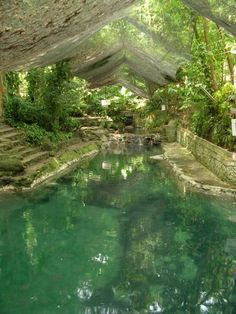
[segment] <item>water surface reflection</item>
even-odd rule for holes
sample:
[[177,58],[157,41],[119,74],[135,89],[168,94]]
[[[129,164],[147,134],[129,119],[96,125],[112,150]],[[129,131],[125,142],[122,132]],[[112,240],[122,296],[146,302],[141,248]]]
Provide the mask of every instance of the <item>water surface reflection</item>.
[[234,313],[236,309],[235,277],[236,273],[236,250],[235,203],[231,200],[222,200],[188,192],[183,194],[178,188],[164,161],[152,163],[148,157],[152,152],[140,153],[140,152],[114,154],[101,154],[91,161],[84,164],[66,177],[59,179],[56,183],[29,194],[1,198],[0,227],[0,299],[1,313],[7,314],[60,313],[214,313]]

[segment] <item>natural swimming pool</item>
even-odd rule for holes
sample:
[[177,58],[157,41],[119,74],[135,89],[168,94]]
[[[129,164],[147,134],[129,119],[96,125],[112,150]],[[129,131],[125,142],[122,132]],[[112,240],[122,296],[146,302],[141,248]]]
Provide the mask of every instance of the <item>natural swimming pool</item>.
[[101,153],[92,160],[86,162],[53,184],[38,189],[30,193],[1,195],[0,200],[0,314],[108,313],[236,313],[236,290],[235,286],[236,266],[236,204],[234,200],[212,197],[192,192],[186,192],[179,187],[164,162],[151,162],[149,158],[153,151],[129,151],[121,152],[117,150],[111,153]]

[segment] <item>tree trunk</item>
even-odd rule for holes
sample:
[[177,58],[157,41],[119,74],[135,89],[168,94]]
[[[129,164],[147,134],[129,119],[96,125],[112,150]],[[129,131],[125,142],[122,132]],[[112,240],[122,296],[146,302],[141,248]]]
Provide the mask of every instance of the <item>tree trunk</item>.
[[157,89],[158,88],[157,84],[150,82],[148,83],[147,84],[148,94],[151,99]]
[[[202,50],[203,51],[199,52],[199,59],[201,63],[203,72],[205,76],[209,82],[211,81],[211,77],[209,67],[207,63],[207,61],[206,56],[204,51]],[[197,17],[197,18],[193,20],[193,30],[195,38],[198,44],[201,45],[202,41],[202,40],[198,31],[198,21],[201,19]]]
[[231,81],[231,82],[234,86],[234,80],[235,82],[234,75],[234,65],[231,58],[230,53],[226,47],[225,38],[224,34],[222,30],[219,26],[217,26],[221,37],[225,52],[227,62],[229,70]]
[[208,53],[209,66],[211,78],[211,86],[213,91],[217,91],[218,88],[217,83],[215,67],[214,61],[211,55],[211,49],[209,37],[209,21],[205,18],[204,17],[202,18],[203,24],[204,36],[206,48]]

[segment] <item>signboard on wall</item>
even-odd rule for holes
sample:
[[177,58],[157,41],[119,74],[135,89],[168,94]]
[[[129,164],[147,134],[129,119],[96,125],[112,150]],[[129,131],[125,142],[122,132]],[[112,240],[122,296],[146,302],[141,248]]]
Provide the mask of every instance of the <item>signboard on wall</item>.
[[108,107],[111,103],[112,102],[108,99],[105,99],[101,100],[101,105],[104,107]]
[[235,136],[236,136],[236,119],[233,119],[231,120],[232,124],[232,135]]

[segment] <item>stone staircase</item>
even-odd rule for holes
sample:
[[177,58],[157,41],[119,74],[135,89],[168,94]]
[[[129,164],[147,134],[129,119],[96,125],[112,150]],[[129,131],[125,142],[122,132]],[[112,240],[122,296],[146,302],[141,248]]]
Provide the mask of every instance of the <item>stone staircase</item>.
[[107,139],[108,132],[106,128],[103,127],[103,123],[108,123],[106,124],[111,125],[113,121],[110,117],[91,116],[87,115],[86,116],[80,117],[73,117],[73,120],[78,122],[79,126],[78,130],[77,131],[77,135],[84,141],[90,141]]
[[77,121],[81,127],[101,127],[103,123],[106,123],[111,124],[113,122],[111,118],[109,117],[92,116],[86,115],[88,116],[78,117],[74,117],[73,120]]
[[8,169],[0,169],[0,186],[9,183],[14,182],[17,178],[18,182],[21,177],[23,178],[30,174],[32,171],[36,171],[41,168],[43,164],[47,163],[49,156],[49,152],[43,151],[39,148],[30,146],[30,144],[25,141],[25,137],[23,132],[15,128],[11,127],[1,120],[0,121],[0,162],[3,161],[7,162],[9,160],[16,160],[22,164],[22,169],[25,169],[21,173],[17,173]]

